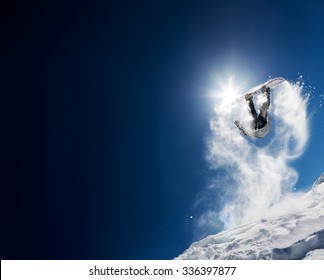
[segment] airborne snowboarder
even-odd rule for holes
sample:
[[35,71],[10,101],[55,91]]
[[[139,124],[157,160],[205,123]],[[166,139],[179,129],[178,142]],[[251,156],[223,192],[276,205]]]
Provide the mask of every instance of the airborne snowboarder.
[[270,88],[266,86],[262,86],[261,91],[265,96],[266,99],[264,103],[259,107],[259,111],[257,114],[253,100],[253,95],[255,94],[247,94],[245,95],[245,99],[248,103],[250,113],[253,119],[250,124],[250,126],[251,130],[246,130],[238,120],[234,122],[235,124],[243,134],[252,137],[259,138],[263,138],[268,133],[270,124],[270,118],[268,112],[270,104]]

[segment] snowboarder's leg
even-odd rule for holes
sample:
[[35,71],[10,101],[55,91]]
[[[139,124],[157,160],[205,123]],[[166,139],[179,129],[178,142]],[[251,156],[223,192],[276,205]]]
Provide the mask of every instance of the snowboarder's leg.
[[254,105],[253,98],[252,96],[249,97],[245,99],[247,100],[251,115],[252,115],[255,120],[257,119],[257,113]]
[[253,100],[253,96],[247,96],[246,99],[248,102],[249,109],[250,111],[251,116],[252,114],[253,120],[250,125],[251,129],[257,129],[257,120],[258,116],[255,108]]
[[252,98],[252,96],[248,101],[250,112],[253,118],[253,121],[251,121],[250,127],[255,130],[256,128],[257,130],[257,123],[258,115],[255,109],[254,104]]
[[264,118],[266,118],[268,113],[268,110],[270,106],[270,90],[268,87],[265,93],[266,99],[266,101],[261,105],[260,110],[260,115]]

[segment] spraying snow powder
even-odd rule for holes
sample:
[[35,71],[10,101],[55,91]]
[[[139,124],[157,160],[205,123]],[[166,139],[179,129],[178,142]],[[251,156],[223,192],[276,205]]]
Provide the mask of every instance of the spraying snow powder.
[[[208,188],[202,196],[207,197],[215,197],[221,193],[223,200],[221,209],[216,209],[211,206],[202,213],[198,221],[198,228],[203,231],[209,223],[209,231],[213,230],[210,217],[219,217],[218,222],[214,221],[214,230],[220,230],[219,224],[226,229],[234,227],[240,224],[257,220],[283,211],[287,211],[297,203],[290,195],[298,178],[297,172],[289,166],[290,161],[300,156],[304,151],[309,135],[307,112],[307,98],[302,96],[302,87],[301,83],[293,84],[286,81],[271,90],[271,104],[269,112],[271,117],[271,130],[266,138],[254,140],[243,135],[238,131],[233,123],[235,119],[240,119],[246,126],[250,121],[247,104],[245,100],[231,106],[226,99],[220,99],[215,108],[215,113],[210,122],[211,133],[207,142],[208,150],[207,157],[212,169],[216,170],[217,178]],[[261,104],[263,96],[259,95],[256,99],[257,104]]]

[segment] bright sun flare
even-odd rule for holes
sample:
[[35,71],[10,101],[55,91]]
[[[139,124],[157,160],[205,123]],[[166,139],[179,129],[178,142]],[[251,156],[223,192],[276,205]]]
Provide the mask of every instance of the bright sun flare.
[[212,97],[216,99],[218,104],[219,103],[226,105],[231,104],[237,97],[243,94],[247,91],[248,87],[248,80],[246,79],[238,79],[236,75],[232,74],[224,78],[225,77],[217,77],[216,80],[215,87],[212,91],[210,95]]
[[219,84],[220,89],[218,93],[217,94],[221,99],[223,103],[227,104],[233,101],[239,94],[239,88],[236,84],[235,86],[235,75],[231,76],[226,80],[224,82]]

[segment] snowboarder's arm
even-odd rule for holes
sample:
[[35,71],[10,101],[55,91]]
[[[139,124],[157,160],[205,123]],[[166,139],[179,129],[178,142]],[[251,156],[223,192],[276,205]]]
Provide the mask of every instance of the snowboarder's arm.
[[242,125],[237,119],[235,122],[234,120],[234,123],[238,128],[244,135],[249,136],[249,135]]

